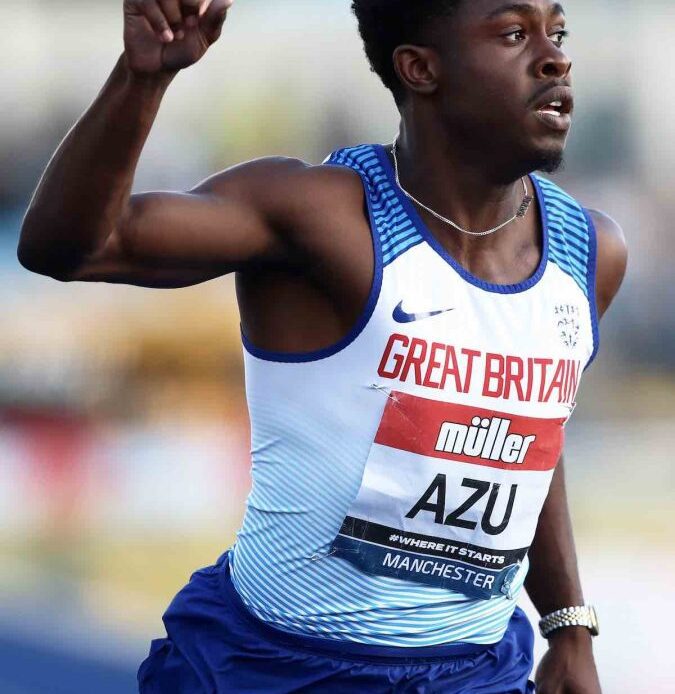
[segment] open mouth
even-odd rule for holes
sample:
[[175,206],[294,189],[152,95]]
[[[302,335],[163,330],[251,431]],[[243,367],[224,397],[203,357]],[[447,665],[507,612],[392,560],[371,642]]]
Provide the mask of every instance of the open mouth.
[[555,117],[561,117],[563,114],[562,108],[563,106],[562,101],[554,101],[539,109],[538,110],[539,113],[549,115]]
[[544,123],[555,130],[564,131],[569,129],[571,125],[571,115],[574,106],[572,93],[570,87],[554,87],[546,92],[538,101],[535,105],[535,112],[539,119]]

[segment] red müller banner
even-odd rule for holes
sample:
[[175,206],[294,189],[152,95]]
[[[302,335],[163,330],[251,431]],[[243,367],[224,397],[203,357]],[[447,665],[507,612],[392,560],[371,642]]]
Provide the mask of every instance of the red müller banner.
[[422,398],[394,391],[390,397],[374,443],[426,456],[506,470],[521,471],[548,471],[555,468],[563,448],[565,419],[543,419],[509,414],[497,411]]

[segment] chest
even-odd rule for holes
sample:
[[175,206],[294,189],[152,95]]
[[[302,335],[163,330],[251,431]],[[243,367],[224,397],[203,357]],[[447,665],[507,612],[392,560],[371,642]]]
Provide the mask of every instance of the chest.
[[417,396],[521,412],[528,415],[548,417],[566,416],[573,407],[582,372],[593,351],[594,342],[589,304],[579,286],[553,264],[545,264],[530,286],[523,284],[500,288],[463,276],[423,243],[384,269],[381,288],[368,339],[372,354],[372,365],[385,387]]

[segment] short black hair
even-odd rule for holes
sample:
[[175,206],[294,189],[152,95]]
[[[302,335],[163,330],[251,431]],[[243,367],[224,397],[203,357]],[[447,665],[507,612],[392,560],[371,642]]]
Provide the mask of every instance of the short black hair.
[[395,49],[399,46],[407,43],[424,45],[424,35],[433,19],[450,16],[463,0],[352,0],[352,10],[358,21],[359,30],[372,71],[378,75],[386,87],[391,90],[397,103],[401,103],[404,92],[395,70],[392,57]]

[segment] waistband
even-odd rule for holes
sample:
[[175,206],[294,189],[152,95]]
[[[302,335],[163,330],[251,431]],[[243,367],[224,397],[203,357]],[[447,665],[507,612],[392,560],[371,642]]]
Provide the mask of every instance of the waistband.
[[232,582],[230,572],[230,551],[220,557],[216,565],[220,571],[220,584],[228,603],[237,613],[249,629],[255,633],[262,639],[292,649],[310,652],[328,657],[344,658],[346,655],[356,657],[360,660],[372,660],[380,662],[409,664],[478,655],[492,648],[495,644],[475,644],[457,643],[420,647],[394,647],[366,644],[350,641],[322,638],[283,631],[264,622],[251,613],[244,603]]

